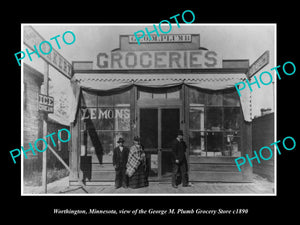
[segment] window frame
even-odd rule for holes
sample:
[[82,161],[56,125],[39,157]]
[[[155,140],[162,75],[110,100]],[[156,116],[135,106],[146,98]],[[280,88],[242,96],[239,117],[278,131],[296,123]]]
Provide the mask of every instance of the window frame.
[[[226,149],[227,144],[225,140],[228,134],[235,133],[234,139],[238,138],[238,146],[241,147],[241,140],[242,118],[242,110],[240,100],[237,94],[233,91],[228,92],[227,90],[225,91],[208,92],[199,90],[195,88],[189,87],[187,92],[188,106],[188,121],[189,119],[188,135],[191,132],[198,132],[204,134],[205,157],[211,157],[207,155],[208,151],[208,134],[217,132],[222,134],[222,143],[221,150],[222,156],[215,156],[215,152],[213,157],[224,157],[223,153]],[[196,105],[201,105],[204,109],[204,130],[200,129],[190,129],[190,122],[191,124],[190,117],[191,109],[201,107]],[[235,129],[229,130],[225,129],[225,109],[227,108],[238,109],[240,115],[239,124],[239,129]],[[209,108],[220,108],[222,117],[221,120],[221,130],[208,130],[207,126],[208,120],[208,112],[207,112]],[[209,94],[215,94],[221,94],[221,105],[208,105],[208,100]],[[204,104],[202,103],[191,102],[191,91],[195,92],[199,92],[204,95]],[[225,104],[225,96],[223,95],[229,94],[233,93],[236,96],[238,103],[230,105]],[[189,149],[190,155],[197,155],[197,153],[194,153],[193,149]],[[241,148],[239,148],[237,152],[241,152]],[[189,142],[189,148],[190,146],[190,140]],[[233,157],[235,156],[230,156]]]
[[[85,125],[86,122],[82,119],[83,115],[83,108],[88,110],[92,109],[96,109],[96,116],[96,120],[98,120],[99,114],[99,109],[113,109],[115,114],[117,109],[129,109],[129,130],[119,130],[121,129],[116,130],[117,119],[113,117],[113,129],[102,130],[99,126],[99,122],[95,127],[95,131],[99,139],[101,133],[105,133],[112,136],[113,143],[112,144],[114,149],[117,145],[116,140],[120,133],[126,133],[126,135],[131,137],[132,133],[131,126],[132,114],[131,93],[134,89],[130,89],[123,92],[106,95],[100,95],[99,93],[86,91],[87,94],[96,96],[96,105],[90,105],[86,106],[86,100],[84,105],[82,104],[83,102],[85,92],[83,89],[80,99],[79,119],[80,141],[80,145],[85,145],[84,140],[82,140],[82,134],[85,132],[89,132],[90,128]],[[128,92],[128,100],[126,100],[126,103],[120,103],[119,99],[115,104],[115,97],[125,92]],[[100,98],[104,96],[111,96],[112,100],[112,104],[101,104]],[[87,137],[86,144],[87,149],[86,150],[86,154],[95,154],[91,152],[89,148],[88,150],[89,145],[89,141],[90,137]],[[95,119],[91,119],[89,114],[89,120],[95,120]],[[95,147],[91,145],[90,147]],[[131,143],[126,143],[129,144]]]

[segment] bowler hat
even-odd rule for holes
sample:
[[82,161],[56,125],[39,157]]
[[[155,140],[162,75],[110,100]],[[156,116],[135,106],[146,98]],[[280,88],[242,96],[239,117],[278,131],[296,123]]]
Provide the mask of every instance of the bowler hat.
[[135,136],[133,140],[137,142],[140,142],[140,138],[137,136]]
[[177,135],[183,135],[183,131],[182,130],[178,130]]
[[123,144],[125,141],[121,136],[117,142],[118,143],[122,142]]

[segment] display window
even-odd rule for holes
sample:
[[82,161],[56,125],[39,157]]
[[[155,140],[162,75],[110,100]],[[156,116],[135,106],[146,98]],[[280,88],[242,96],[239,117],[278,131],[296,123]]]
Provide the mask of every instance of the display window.
[[230,156],[237,157],[241,156],[240,137],[240,127],[241,115],[240,102],[237,94],[234,90],[230,91],[230,90],[214,92],[213,93],[194,88],[189,88],[188,92],[189,104],[189,140],[190,154],[198,155],[208,157]]
[[130,120],[131,116],[130,105],[130,90],[127,91],[109,95],[102,95],[95,93],[90,93],[82,90],[80,114],[81,144],[86,155],[91,155],[100,154],[104,161],[111,161],[113,149],[117,146],[117,140],[121,137],[125,139],[125,145],[131,145],[131,137]]

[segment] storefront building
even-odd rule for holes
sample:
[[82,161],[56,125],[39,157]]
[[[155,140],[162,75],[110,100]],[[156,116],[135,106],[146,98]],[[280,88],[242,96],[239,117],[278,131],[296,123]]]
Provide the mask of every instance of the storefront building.
[[126,140],[125,145],[131,146],[133,137],[137,135],[141,137],[142,144],[146,151],[150,169],[150,182],[170,180],[172,164],[170,144],[176,137],[177,130],[182,129],[184,133],[184,138],[188,146],[187,157],[189,168],[189,175],[192,182],[202,181],[237,182],[252,182],[252,168],[245,163],[240,173],[235,164],[234,159],[251,153],[251,108],[250,95],[246,92],[239,98],[234,84],[246,78],[246,72],[249,67],[249,60],[223,60],[219,53],[200,46],[200,34],[194,34],[177,35],[163,35],[158,39],[146,39],[141,41],[141,45],[137,44],[131,35],[120,35],[120,47],[108,53],[99,53],[97,57],[97,69],[93,69],[92,61],[73,62],[73,76],[71,81],[74,91],[75,101],[71,126],[72,134],[72,141],[70,151],[70,185],[74,184],[78,178],[84,178],[88,184],[94,182],[112,182],[114,178],[114,170],[112,164],[112,152],[117,143],[118,138],[122,137]]

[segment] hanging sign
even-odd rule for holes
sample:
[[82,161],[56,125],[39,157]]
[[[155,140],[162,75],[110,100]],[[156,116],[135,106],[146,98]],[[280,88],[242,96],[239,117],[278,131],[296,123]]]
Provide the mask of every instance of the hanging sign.
[[248,79],[252,77],[253,76],[266,65],[269,63],[269,51],[265,51],[249,68],[249,69],[246,74],[248,78]]
[[[72,71],[72,65],[60,54],[54,48],[50,49],[50,45],[45,44],[41,45],[43,43],[47,42],[41,35],[30,26],[24,26],[24,35],[23,40],[25,45],[26,44],[31,50],[35,51],[37,47],[35,46],[40,46],[43,52],[47,52],[47,55],[41,54],[39,55],[56,69],[69,79],[71,79]],[[56,38],[61,35],[57,35],[55,38]],[[55,39],[56,43],[57,43],[57,39]]]
[[38,107],[39,111],[47,112],[49,113],[53,113],[54,111],[54,99],[53,97],[41,94],[39,94],[38,99]]

